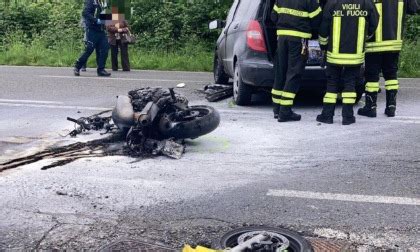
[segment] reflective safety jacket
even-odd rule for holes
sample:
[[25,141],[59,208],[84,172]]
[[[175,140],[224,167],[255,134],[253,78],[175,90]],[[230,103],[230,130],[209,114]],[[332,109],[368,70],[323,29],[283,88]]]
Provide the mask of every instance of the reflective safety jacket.
[[321,9],[319,5],[318,0],[276,0],[271,16],[272,21],[276,24],[277,28],[277,36],[292,36],[301,38],[310,39],[319,26],[321,19]]
[[367,36],[372,36],[376,29],[379,21],[379,16],[372,0],[328,0],[324,8],[323,18],[319,33],[319,40],[323,50],[327,49],[327,62],[335,65],[354,66],[363,64],[365,55],[365,43]]
[[418,6],[416,0],[374,0],[375,5],[380,15],[379,25],[374,35],[368,42],[366,46],[366,50],[368,53],[371,52],[401,51],[403,42],[402,38],[404,18],[406,14],[415,14],[418,10]]

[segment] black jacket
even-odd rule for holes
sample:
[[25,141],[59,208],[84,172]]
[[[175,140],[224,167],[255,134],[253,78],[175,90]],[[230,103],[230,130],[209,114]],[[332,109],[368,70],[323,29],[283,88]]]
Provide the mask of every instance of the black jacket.
[[318,0],[276,0],[271,16],[272,21],[276,24],[277,30],[277,35],[282,36],[291,36],[310,39],[313,36],[311,35],[316,33],[320,23],[321,19],[321,9],[319,5]]
[[375,5],[381,17],[380,18],[378,28],[375,33],[373,37],[368,41],[367,46],[367,52],[385,52],[394,51],[396,52],[401,51],[403,42],[402,36],[404,25],[404,19],[406,14],[415,14],[419,8],[417,4],[416,0],[374,0]]
[[104,0],[85,0],[84,7],[82,14],[83,20],[84,18],[86,28],[96,30],[105,30],[105,29],[104,25],[96,23],[100,17],[100,15],[103,10],[101,4]]
[[324,8],[323,18],[319,33],[319,37],[320,43],[323,49],[327,49],[327,62],[331,64],[340,65],[345,65],[354,66],[363,64],[365,53],[365,43],[367,36],[372,36],[377,27],[379,19],[379,15],[374,5],[372,0],[328,0]]

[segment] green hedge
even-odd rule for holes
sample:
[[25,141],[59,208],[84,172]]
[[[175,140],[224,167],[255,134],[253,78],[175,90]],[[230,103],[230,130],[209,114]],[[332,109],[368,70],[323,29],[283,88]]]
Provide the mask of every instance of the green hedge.
[[[67,65],[83,48],[82,38],[83,34],[80,22],[83,0],[26,0],[15,0],[6,5],[0,0],[0,41],[0,64],[25,64],[24,59],[33,54],[33,58],[28,59],[27,64],[33,64],[60,65]],[[132,0],[133,12],[130,22],[133,32],[139,36],[139,42],[131,49],[141,52],[153,51],[160,54],[197,55],[205,55],[208,62],[202,63],[211,66],[212,62],[209,56],[220,31],[208,31],[208,22],[215,19],[224,19],[233,0],[165,0]],[[420,16],[412,16],[407,19],[405,30],[406,44],[402,54],[401,67],[403,76],[415,76],[420,77],[418,60],[420,56],[418,42],[420,31]],[[19,60],[18,53],[30,52],[27,56],[23,54]],[[197,70],[205,70],[209,68],[200,66]]]
[[[211,0],[193,1],[175,1],[138,0],[132,1],[133,13],[130,22],[133,32],[139,36],[138,47],[145,48],[164,49],[168,51],[173,51],[184,47],[189,43],[200,44],[212,46],[218,35],[217,31],[208,31],[208,21],[215,19],[223,19],[226,15],[232,0]],[[16,4],[12,1],[9,7],[0,9],[0,47],[5,48],[19,36],[23,43],[28,43],[35,39],[42,39],[49,48],[53,48],[65,41],[80,42],[83,34],[80,25],[81,12],[83,5],[78,1],[67,0],[53,3],[35,3],[23,4],[21,0]]]

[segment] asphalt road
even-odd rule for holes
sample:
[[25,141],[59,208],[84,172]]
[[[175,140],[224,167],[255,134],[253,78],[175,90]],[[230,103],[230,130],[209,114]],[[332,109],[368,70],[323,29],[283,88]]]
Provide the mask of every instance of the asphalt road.
[[[356,125],[342,127],[339,109],[335,125],[320,125],[314,121],[321,108],[319,103],[306,103],[303,97],[296,111],[304,116],[302,122],[280,124],[273,120],[270,107],[264,103],[249,107],[237,107],[229,100],[211,104],[220,111],[222,118],[220,128],[205,137],[189,141],[186,152],[181,160],[174,160],[163,157],[142,160],[121,156],[82,159],[66,165],[41,172],[40,167],[52,161],[45,160],[0,173],[0,249],[45,249],[49,248],[96,249],[111,242],[125,239],[155,241],[177,249],[186,243],[214,244],[226,231],[245,225],[264,225],[285,227],[309,237],[320,237],[361,247],[408,248],[420,249],[420,223],[419,219],[420,195],[420,85],[418,79],[403,79],[401,85],[397,118],[390,119],[381,114],[384,107],[384,98],[382,93],[379,104],[380,114],[377,119],[359,118]],[[69,68],[8,67],[0,66],[0,162],[34,153],[48,147],[103,137],[96,133],[74,139],[63,137],[74,126],[65,120],[66,116],[78,117],[92,114],[113,106],[116,96],[138,87],[151,86],[171,87],[179,83],[186,83],[186,88],[176,90],[184,94],[195,104],[207,104],[199,91],[212,80],[210,73],[138,71],[128,73],[116,72],[110,79],[97,78],[91,68],[79,78],[73,77]]]

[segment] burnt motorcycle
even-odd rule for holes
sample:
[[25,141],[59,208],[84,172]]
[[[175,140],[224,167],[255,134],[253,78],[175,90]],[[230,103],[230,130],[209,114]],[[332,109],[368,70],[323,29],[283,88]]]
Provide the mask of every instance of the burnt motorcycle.
[[116,105],[112,113],[112,119],[115,125],[121,130],[127,132],[127,142],[129,146],[144,146],[150,138],[153,144],[165,139],[173,139],[177,140],[190,139],[194,139],[207,134],[211,132],[217,128],[220,122],[220,115],[213,107],[201,105],[197,106],[189,106],[187,98],[177,93],[171,88],[167,90],[159,88],[142,88],[136,90],[130,91],[128,95],[122,95],[118,96]]

